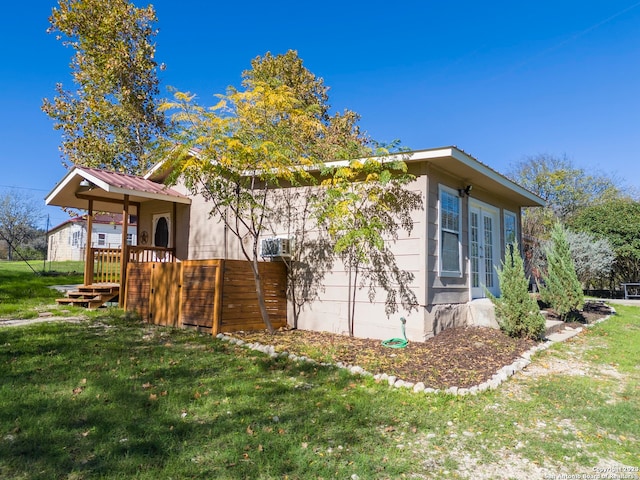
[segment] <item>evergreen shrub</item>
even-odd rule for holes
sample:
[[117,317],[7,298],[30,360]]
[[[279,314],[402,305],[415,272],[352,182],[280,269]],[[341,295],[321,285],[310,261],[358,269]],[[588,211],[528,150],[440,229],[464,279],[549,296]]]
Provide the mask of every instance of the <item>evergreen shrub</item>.
[[496,297],[489,292],[487,294],[495,306],[496,317],[501,328],[506,334],[512,337],[537,339],[541,337],[545,330],[545,320],[540,311],[536,300],[529,293],[529,283],[524,270],[524,263],[519,251],[517,243],[513,243],[507,246],[507,252],[501,268],[497,269],[501,292],[501,297]]
[[565,230],[561,223],[557,222],[551,232],[551,241],[546,247],[547,272],[542,276],[544,284],[540,286],[540,296],[542,301],[550,305],[562,319],[566,321],[570,313],[581,309],[584,302],[584,296],[581,284],[578,279],[574,262],[572,258]]

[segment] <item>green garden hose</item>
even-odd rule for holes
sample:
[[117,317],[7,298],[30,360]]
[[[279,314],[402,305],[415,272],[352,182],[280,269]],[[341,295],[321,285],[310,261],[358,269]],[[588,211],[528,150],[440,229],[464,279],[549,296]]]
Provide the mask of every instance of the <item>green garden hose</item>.
[[389,348],[405,348],[409,342],[406,337],[405,329],[406,319],[403,317],[400,318],[402,325],[402,332],[403,338],[394,338],[382,341],[382,345]]

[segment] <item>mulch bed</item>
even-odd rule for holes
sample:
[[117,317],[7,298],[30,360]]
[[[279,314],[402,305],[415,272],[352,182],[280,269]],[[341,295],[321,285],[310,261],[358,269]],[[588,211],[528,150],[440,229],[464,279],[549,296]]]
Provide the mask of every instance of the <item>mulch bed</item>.
[[[589,300],[584,303],[583,310],[569,313],[565,322],[552,330],[547,330],[547,334],[549,334],[567,327],[575,328],[591,324],[599,319],[611,314],[614,311],[602,301]],[[553,310],[542,305],[541,307],[546,319],[551,320],[562,320],[560,316]]]
[[469,387],[486,381],[503,366],[511,363],[525,351],[534,345],[534,341],[509,338],[496,329],[475,327],[451,328],[424,342],[410,342],[405,349],[393,349],[382,346],[381,340],[353,338],[342,335],[302,330],[282,330],[272,336],[265,332],[237,332],[232,335],[245,341],[272,345],[280,352],[284,351],[328,362],[360,366],[372,374],[386,373],[411,382],[423,382],[426,387],[445,389],[450,386]]
[[[373,374],[384,373],[412,382],[423,382],[426,387],[445,389],[452,386],[467,388],[488,380],[502,367],[512,363],[523,353],[535,345],[535,341],[510,338],[497,329],[477,327],[462,327],[448,329],[424,342],[410,342],[404,350],[383,347],[380,340],[353,338],[342,335],[302,330],[279,330],[273,336],[264,331],[256,332],[236,332],[232,335],[247,342],[255,342],[274,346],[278,352],[287,352],[306,356],[321,362],[342,363],[346,365],[356,365]],[[577,326],[592,322],[610,313],[608,307],[594,306],[587,304],[579,317],[572,318],[569,326]]]

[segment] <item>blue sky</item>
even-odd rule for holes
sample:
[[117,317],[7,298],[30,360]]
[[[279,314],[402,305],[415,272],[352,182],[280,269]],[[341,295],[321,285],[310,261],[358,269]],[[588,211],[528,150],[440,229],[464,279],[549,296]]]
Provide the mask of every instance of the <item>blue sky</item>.
[[[475,1],[335,2],[229,2],[160,0],[153,3],[158,14],[157,59],[168,67],[161,74],[163,96],[168,85],[197,94],[202,104],[213,104],[213,95],[239,83],[241,74],[254,56],[296,49],[307,67],[330,86],[330,103],[335,110],[352,109],[362,116],[361,126],[374,138],[381,141],[400,139],[403,145],[415,149],[455,145],[502,173],[514,163],[535,154],[567,155],[579,167],[618,176],[630,186],[640,189],[640,3],[632,0],[572,1],[556,0],[479,2]],[[0,24],[4,38],[0,66],[0,99],[5,112],[0,118],[0,191],[14,187],[41,200],[64,175],[58,149],[60,138],[49,118],[40,111],[43,97],[53,98],[57,81],[71,89],[69,63],[72,52],[47,33],[48,17],[56,1],[35,0],[5,4]],[[43,208],[43,228],[48,214],[53,225],[66,219],[63,211]]]

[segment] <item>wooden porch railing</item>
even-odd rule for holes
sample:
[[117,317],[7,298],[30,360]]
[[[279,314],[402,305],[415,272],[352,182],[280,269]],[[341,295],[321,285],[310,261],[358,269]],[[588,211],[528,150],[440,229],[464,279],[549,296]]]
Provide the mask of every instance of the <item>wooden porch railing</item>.
[[175,262],[176,260],[174,248],[153,247],[137,246],[127,246],[129,262],[134,263],[165,262]]
[[113,248],[92,248],[91,251],[92,260],[90,263],[90,267],[93,271],[89,278],[92,279],[92,283],[120,283],[121,255],[121,250]]
[[176,262],[175,248],[152,247],[144,246],[125,246],[124,258],[121,249],[113,248],[91,248],[90,253],[90,259],[85,269],[85,284],[102,283],[121,283],[121,265],[122,257],[128,263]]

